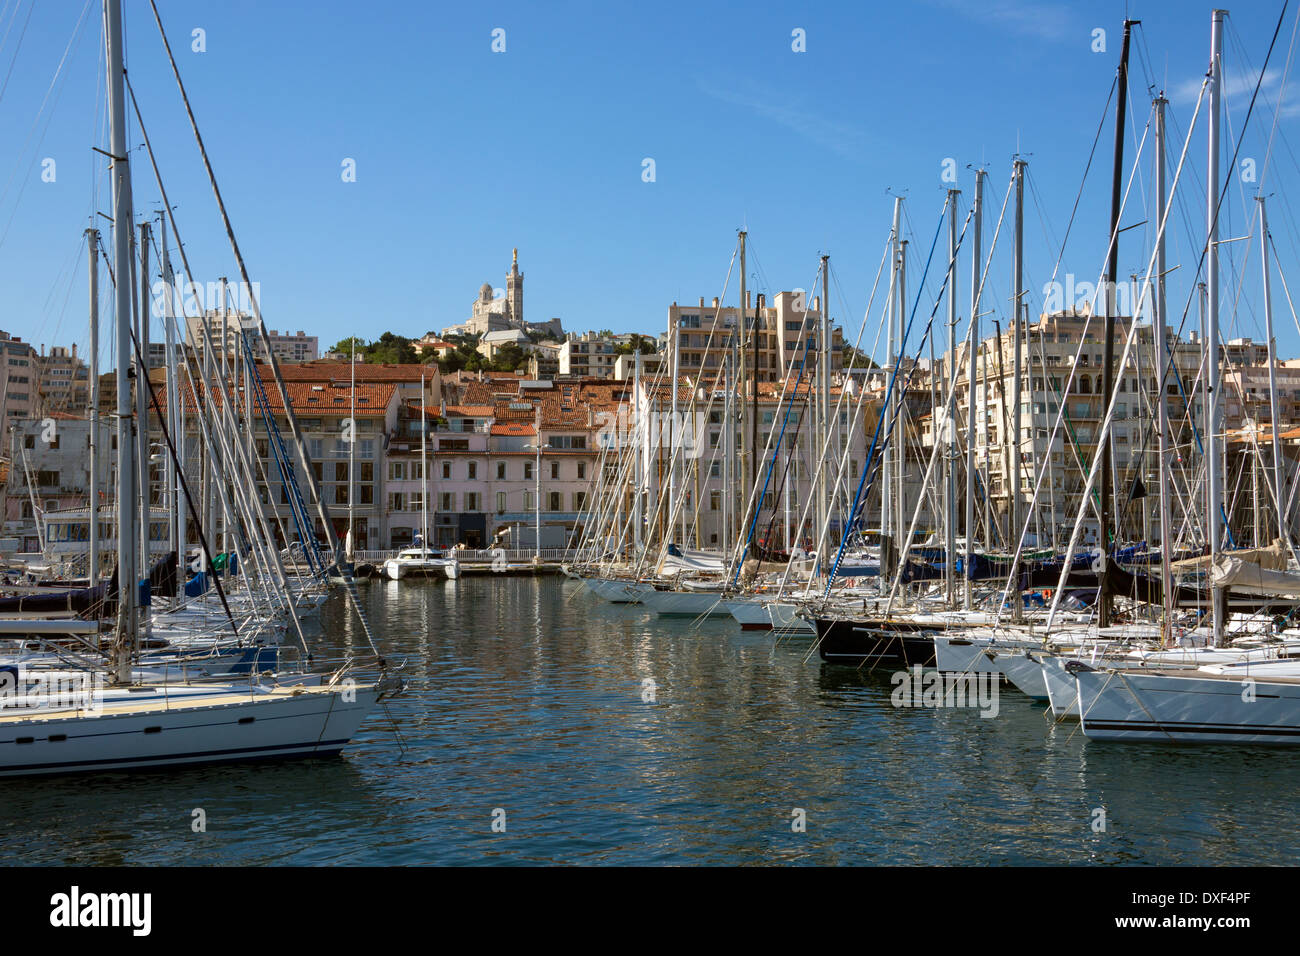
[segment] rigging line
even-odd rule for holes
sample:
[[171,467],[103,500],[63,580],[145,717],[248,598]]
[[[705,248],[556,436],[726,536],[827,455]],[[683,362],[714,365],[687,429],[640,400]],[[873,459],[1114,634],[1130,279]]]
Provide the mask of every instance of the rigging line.
[[1073,204],[1067,226],[1049,282],[1055,283],[1078,211],[1087,180],[1106,121],[1109,115],[1109,107],[1117,89],[1118,79],[1117,74],[1112,80],[1111,86],[1084,170],[1079,189]]
[[[827,577],[827,584],[823,599],[828,599],[841,563],[846,545],[851,536],[850,531],[859,522],[859,509],[866,503],[863,494],[867,478],[872,470],[872,458],[878,445],[882,426],[888,414],[885,410],[890,408],[894,390],[903,361],[902,351],[891,371],[882,406],[882,413],[878,418],[868,455],[846,526],[830,573]],[[941,211],[923,273],[902,339],[905,343],[914,322],[928,272],[948,210],[947,200]],[[941,302],[937,298],[930,314],[925,331],[927,336]],[[917,363],[913,362],[908,379],[916,371]],[[952,275],[952,261],[946,275]],[[898,417],[896,412],[891,418]],[[948,282],[945,276],[944,285]]]
[[[25,20],[17,41],[10,64],[3,83],[0,87],[0,102],[2,102],[16,64],[29,23],[36,4],[36,0],[32,0]],[[10,22],[10,26],[6,30],[4,37],[0,41],[0,51],[6,44],[20,5],[14,8],[14,16]]]
[[341,560],[342,550],[322,492],[315,479],[310,456],[305,446],[273,348],[261,314],[259,304],[228,215],[187,94],[161,20],[155,0],[150,0],[150,5],[194,134],[244,285],[248,289],[250,305],[269,360],[269,365],[285,407],[286,417],[310,489],[316,500],[317,509],[334,561],[343,571],[346,590],[372,650],[382,663],[383,658],[375,644],[350,572]]
[[[147,373],[142,376],[137,376],[137,386],[142,381],[148,392],[155,411],[159,418],[160,427],[169,449],[173,462],[177,464],[179,477],[192,515],[197,515],[183,475],[179,473],[179,460],[166,425],[166,416],[162,413],[152,384]],[[219,579],[219,575],[213,574],[213,579],[228,619],[235,634],[238,635],[238,629]],[[147,364],[143,356],[138,336],[132,327],[131,334],[133,349],[140,368],[147,369]],[[209,568],[213,568],[212,554],[207,544],[201,524],[196,521],[199,536]],[[116,289],[116,281],[110,270],[109,274],[110,284]],[[107,258],[107,251],[101,247],[101,251]],[[124,370],[118,370],[118,374],[125,374]]]
[[[1298,9],[1278,90],[1277,106],[1270,106],[1267,95],[1265,97],[1265,106],[1273,109],[1273,121],[1269,135],[1263,163],[1257,181],[1257,189],[1261,191],[1269,168],[1275,136],[1279,133],[1279,123],[1283,110],[1283,103],[1286,97],[1287,83],[1293,61],[1298,32],[1300,34],[1300,9]],[[1246,49],[1238,34],[1232,21],[1228,18],[1229,33],[1232,37],[1239,57],[1248,69],[1250,64]]]
[[[183,270],[188,280],[193,282],[193,273],[190,268],[187,255],[174,215],[174,208],[168,199],[147,132],[144,126],[129,78],[124,76],[126,88],[131,98],[142,137],[144,146],[149,157],[166,215],[171,223],[173,233],[177,239],[178,251],[181,257]],[[190,383],[191,392],[197,405],[198,393],[194,386],[196,379],[203,381],[204,389],[208,388],[207,378],[196,368],[192,370],[189,365],[196,361],[191,358],[186,361],[185,370]],[[114,281],[112,266],[107,259],[107,250],[101,247],[110,280]],[[210,442],[206,424],[200,419],[204,442]],[[296,612],[292,612],[295,628],[299,630],[299,638],[306,644],[301,634]],[[211,554],[205,551],[208,563],[207,568],[213,568]],[[190,511],[198,524],[199,511]],[[376,657],[383,660],[376,649]],[[182,317],[184,314],[184,305],[182,301]],[[174,315],[171,319],[175,324],[176,320]]]
[[[59,95],[64,87],[58,85],[69,55],[80,36],[84,25],[87,13],[93,0],[86,0],[86,3],[55,71],[21,149],[18,152],[19,159],[10,175],[3,192],[0,192],[0,207],[3,206],[19,170],[24,164],[21,157],[25,155],[50,102],[50,96],[54,93],[54,102],[53,106],[57,106]],[[25,175],[15,201],[13,210],[6,225],[4,233],[0,235],[0,248],[2,248],[31,177]],[[45,128],[36,142],[37,152],[49,131],[49,119],[47,119]]]

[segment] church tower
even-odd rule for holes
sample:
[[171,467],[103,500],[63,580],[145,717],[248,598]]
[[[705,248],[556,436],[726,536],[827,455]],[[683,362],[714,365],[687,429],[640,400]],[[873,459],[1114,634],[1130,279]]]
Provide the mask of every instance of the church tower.
[[524,276],[518,269],[518,260],[517,247],[513,251],[513,259],[511,269],[507,276],[507,285],[506,292],[508,315],[509,320],[512,326],[522,330],[524,326],[523,299],[523,286]]

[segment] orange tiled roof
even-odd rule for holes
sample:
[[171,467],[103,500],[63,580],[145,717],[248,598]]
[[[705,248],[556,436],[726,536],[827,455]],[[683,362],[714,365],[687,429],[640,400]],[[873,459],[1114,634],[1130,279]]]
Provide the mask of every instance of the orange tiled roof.
[[514,423],[498,423],[492,425],[490,431],[491,435],[514,436],[532,436],[536,434],[534,426],[530,424]]

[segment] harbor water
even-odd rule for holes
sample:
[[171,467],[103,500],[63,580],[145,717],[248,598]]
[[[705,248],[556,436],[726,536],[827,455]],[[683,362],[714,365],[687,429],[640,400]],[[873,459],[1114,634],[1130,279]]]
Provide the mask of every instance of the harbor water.
[[[743,632],[731,619],[660,619],[641,607],[608,605],[567,579],[483,577],[450,582],[369,582],[359,586],[376,639],[393,660],[405,660],[409,689],[375,713],[341,759],[0,782],[0,822],[11,863],[95,865],[410,864],[1287,864],[1300,856],[1300,826],[1291,810],[1300,781],[1300,756],[1292,750],[1110,744],[1086,741],[1076,724],[1053,725],[1042,706],[1004,687],[992,717],[975,707],[900,707],[892,675],[821,663],[810,640],[775,640],[769,632]],[[327,655],[364,645],[359,625],[336,591],[324,610],[318,644]]]

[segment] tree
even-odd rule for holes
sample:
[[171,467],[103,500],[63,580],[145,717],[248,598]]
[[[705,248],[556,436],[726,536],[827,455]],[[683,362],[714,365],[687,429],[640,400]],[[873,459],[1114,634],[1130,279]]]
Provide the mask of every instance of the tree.
[[364,361],[369,346],[367,342],[359,337],[353,336],[344,339],[335,344],[330,351],[339,353],[350,358],[352,353],[354,342],[358,359]]
[[657,353],[657,346],[655,340],[649,337],[634,333],[630,341],[616,346],[613,352],[617,355],[627,355],[634,354],[638,351],[642,354],[649,355]]
[[506,343],[498,348],[491,363],[491,369],[495,371],[514,371],[527,362],[527,354],[517,343]]
[[385,332],[374,342],[369,347],[367,361],[378,364],[418,364],[419,360],[415,352],[412,339],[389,332]]

